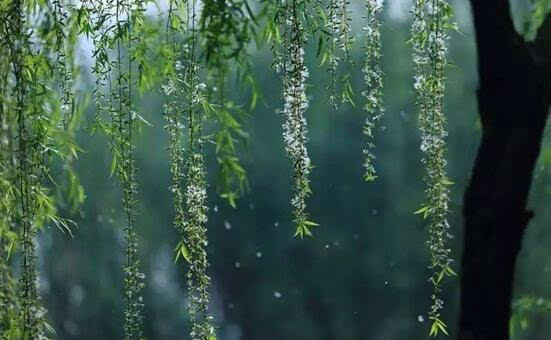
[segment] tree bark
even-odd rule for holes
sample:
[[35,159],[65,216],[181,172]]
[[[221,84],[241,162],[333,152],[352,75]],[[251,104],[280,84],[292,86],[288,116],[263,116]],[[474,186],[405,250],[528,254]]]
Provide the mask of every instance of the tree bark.
[[534,169],[539,153],[550,102],[550,60],[545,42],[551,31],[551,19],[547,18],[545,24],[541,27],[535,42],[527,42],[514,30],[508,0],[470,0],[474,19],[478,56],[479,88],[477,93],[479,114],[482,127],[482,139],[474,165],[471,181],[464,195],[464,249],[462,261],[461,290],[461,307],[458,340],[509,340],[509,321],[511,314],[511,301],[516,258],[521,247],[522,237],[533,214],[526,207]]

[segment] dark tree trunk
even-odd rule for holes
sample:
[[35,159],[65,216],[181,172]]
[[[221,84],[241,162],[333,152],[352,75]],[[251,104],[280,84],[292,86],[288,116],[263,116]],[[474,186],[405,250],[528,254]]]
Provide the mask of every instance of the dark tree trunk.
[[465,223],[461,283],[461,311],[459,325],[459,340],[509,340],[509,322],[511,311],[511,300],[516,258],[520,249],[523,235],[532,214],[526,207],[534,168],[539,154],[544,129],[549,109],[550,88],[549,55],[545,49],[551,18],[547,20],[538,33],[538,39],[533,43],[526,42],[514,29],[507,0],[471,0],[475,26],[478,53],[479,85],[478,95],[479,113],[482,126],[482,140],[474,166],[471,181],[465,193],[463,211]]

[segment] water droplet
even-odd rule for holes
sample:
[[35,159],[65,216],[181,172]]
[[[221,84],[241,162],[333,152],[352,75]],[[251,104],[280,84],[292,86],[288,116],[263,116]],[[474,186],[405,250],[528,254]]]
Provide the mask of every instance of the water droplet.
[[419,323],[420,321],[420,323],[424,322],[424,317],[421,315],[419,315],[417,319]]
[[261,258],[262,256],[262,252],[258,251],[257,250],[256,256],[257,258]]
[[231,223],[227,221],[224,221],[224,226],[226,230],[230,230],[232,227]]
[[279,299],[280,297],[281,299],[282,295],[279,291],[275,290],[273,292],[274,297]]

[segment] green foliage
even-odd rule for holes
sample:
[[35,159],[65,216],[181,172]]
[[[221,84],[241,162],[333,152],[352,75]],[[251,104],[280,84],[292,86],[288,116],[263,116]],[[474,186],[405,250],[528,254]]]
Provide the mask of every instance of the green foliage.
[[551,0],[531,0],[531,8],[532,6],[531,14],[526,23],[525,32],[525,36],[530,40],[536,39],[535,38],[538,30],[541,26],[547,17],[551,12]]
[[511,318],[509,322],[509,331],[512,339],[514,340],[521,337],[529,328],[531,323],[536,316],[541,315],[548,315],[551,311],[551,300],[542,297],[530,296],[524,296],[513,301]]
[[[73,69],[73,50],[66,48],[65,41],[73,41],[75,30],[70,17],[70,10],[61,10],[62,2],[11,1],[0,3],[0,19],[3,24],[0,33],[1,52],[0,57],[2,76],[0,82],[3,100],[0,106],[0,119],[2,123],[0,153],[0,171],[2,194],[0,198],[0,265],[2,272],[0,279],[0,302],[2,312],[0,331],[5,338],[30,339],[44,338],[53,331],[45,320],[46,310],[41,306],[37,289],[36,246],[36,234],[45,223],[52,223],[65,232],[71,233],[72,221],[57,216],[57,203],[45,182],[50,179],[54,160],[60,160],[64,166],[70,167],[70,159],[76,156],[78,148],[71,140],[77,124],[73,118],[75,98],[72,92],[73,82],[78,72]],[[10,261],[17,247],[20,252],[21,272],[16,286],[10,267]],[[78,179],[74,178],[73,187],[79,187]],[[56,91],[56,81],[59,85]]]
[[[199,22],[199,34],[200,42],[207,72],[207,87],[211,110],[207,111],[208,117],[218,123],[214,138],[219,169],[217,188],[221,196],[226,199],[231,206],[235,208],[236,204],[236,199],[244,193],[248,187],[245,171],[237,155],[235,144],[238,139],[247,139],[247,134],[242,130],[241,123],[244,113],[241,107],[228,98],[225,92],[225,87],[234,70],[237,72],[237,81],[243,84],[249,84],[255,96],[256,86],[250,68],[250,64],[247,49],[255,32],[258,18],[246,0],[204,0]],[[255,103],[250,103],[253,108]]]

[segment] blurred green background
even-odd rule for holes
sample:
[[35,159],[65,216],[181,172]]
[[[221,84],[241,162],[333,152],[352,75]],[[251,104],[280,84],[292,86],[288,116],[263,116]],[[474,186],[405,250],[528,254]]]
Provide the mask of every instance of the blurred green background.
[[[422,217],[412,214],[424,201],[421,156],[412,82],[411,48],[406,43],[409,38],[409,1],[390,0],[385,5],[383,40],[386,115],[377,134],[376,161],[379,177],[373,184],[362,181],[362,151],[364,147],[362,97],[356,96],[357,108],[345,105],[335,112],[327,103],[327,74],[315,58],[315,45],[308,48],[310,75],[308,92],[311,106],[306,114],[309,124],[313,195],[310,201],[311,218],[322,225],[314,230],[314,237],[302,240],[292,237],[291,208],[291,168],[282,143],[280,81],[271,68],[270,48],[251,50],[253,68],[263,95],[245,123],[251,137],[240,153],[249,175],[251,191],[239,201],[235,210],[216,194],[216,164],[213,144],[207,147],[210,177],[208,230],[212,302],[211,307],[220,340],[323,339],[427,339],[429,324],[425,317],[429,307],[431,286],[428,282],[428,254]],[[58,339],[122,339],[122,273],[124,241],[122,229],[124,221],[119,184],[109,176],[110,155],[106,138],[83,131],[78,138],[84,150],[75,164],[88,197],[74,220],[80,225],[73,231],[74,239],[52,228],[41,233],[39,241],[40,291]],[[162,112],[163,97],[155,90],[144,97],[141,112],[154,127],[145,127],[136,147],[139,186],[138,229],[142,270],[146,273],[145,306],[146,335],[148,339],[189,339],[184,262],[172,263],[178,236],[172,225],[173,211],[169,183],[167,139]],[[477,84],[476,59],[473,30],[467,1],[455,1],[454,6],[461,33],[452,35],[446,109],[449,118],[448,171],[453,182],[451,200],[452,250],[456,259],[460,258],[462,239],[462,198],[479,140],[475,93]],[[530,205],[537,214],[528,230],[518,264],[515,288],[514,339],[548,339],[551,329],[547,298],[551,296],[551,232],[548,227],[551,216],[551,145],[545,147],[535,176]],[[356,95],[362,90],[362,3],[352,0],[355,64],[351,71]],[[444,318],[454,334],[458,312],[458,278],[446,282]],[[520,28],[526,11],[525,1],[518,0],[513,7]],[[236,98],[247,101],[246,93],[239,93],[239,86],[232,86]],[[91,53],[83,43],[83,61]],[[87,125],[91,125],[92,108],[87,113]],[[89,83],[94,82],[85,63]]]

